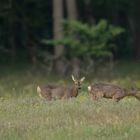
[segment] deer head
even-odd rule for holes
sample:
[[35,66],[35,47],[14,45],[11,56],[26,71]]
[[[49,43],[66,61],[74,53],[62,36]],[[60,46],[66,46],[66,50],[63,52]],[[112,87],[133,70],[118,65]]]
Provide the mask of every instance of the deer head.
[[73,75],[72,74],[72,79],[74,82],[76,90],[77,89],[81,89],[81,85],[85,79],[85,77],[83,77],[79,80],[75,79]]

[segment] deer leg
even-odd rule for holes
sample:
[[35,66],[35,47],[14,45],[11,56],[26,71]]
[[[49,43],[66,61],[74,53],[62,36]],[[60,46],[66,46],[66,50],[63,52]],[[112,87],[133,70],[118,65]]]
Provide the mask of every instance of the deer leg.
[[61,100],[65,100],[66,99],[65,95],[63,96],[62,96]]
[[91,98],[95,101],[96,100],[98,100],[97,96],[91,94]]
[[120,100],[120,99],[114,96],[112,98],[115,102],[119,102]]
[[138,97],[135,98],[140,101],[140,98]]
[[52,99],[52,98],[51,94],[50,94],[46,96],[46,100],[48,101],[51,101]]
[[48,101],[51,101],[52,99],[52,97],[50,95],[48,98]]

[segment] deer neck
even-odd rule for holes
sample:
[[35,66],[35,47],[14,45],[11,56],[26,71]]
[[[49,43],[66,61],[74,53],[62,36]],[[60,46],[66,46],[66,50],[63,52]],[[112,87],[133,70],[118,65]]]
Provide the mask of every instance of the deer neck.
[[135,91],[129,90],[127,92],[126,90],[126,95],[129,96],[136,96]]
[[78,88],[74,87],[72,89],[72,95],[73,97],[77,97],[78,93]]

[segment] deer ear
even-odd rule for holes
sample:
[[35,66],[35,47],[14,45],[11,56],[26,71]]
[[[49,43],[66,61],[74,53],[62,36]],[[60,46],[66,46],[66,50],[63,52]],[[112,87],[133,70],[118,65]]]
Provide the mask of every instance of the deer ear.
[[85,77],[82,77],[80,80],[80,82],[83,82],[85,79]]
[[71,75],[73,81],[75,82],[76,81],[73,75]]

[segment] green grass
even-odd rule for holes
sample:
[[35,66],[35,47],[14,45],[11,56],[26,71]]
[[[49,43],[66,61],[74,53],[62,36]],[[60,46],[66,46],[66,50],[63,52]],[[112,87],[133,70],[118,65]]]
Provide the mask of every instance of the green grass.
[[[138,67],[137,63],[122,63],[115,67],[111,73],[107,73],[105,69],[104,72],[99,72],[91,78],[87,78],[84,85],[82,90],[79,95],[76,99],[64,100],[60,100],[48,102],[39,98],[36,93],[36,86],[41,83],[70,84],[71,84],[71,80],[69,76],[64,78],[46,75],[44,76],[45,72],[36,71],[32,69],[15,70],[3,71],[0,75],[0,140],[133,140],[139,140],[140,136],[140,102],[134,98],[126,98],[122,100],[118,103],[112,101],[108,99],[101,99],[98,101],[92,101],[87,93],[86,87],[90,83],[101,81],[109,82],[123,86],[129,88],[132,86],[140,87],[140,67]],[[130,67],[129,69],[128,64]]]
[[80,96],[76,99],[74,99],[63,101],[59,101],[47,102],[43,101],[37,97],[22,97],[10,99],[0,99],[0,139],[3,140],[45,140],[66,140],[64,139],[71,140],[86,140],[84,139],[91,140],[110,140],[114,139],[119,140],[123,139],[124,140],[131,140],[133,139],[138,140],[140,136],[140,110],[139,108],[140,104],[137,100],[133,99],[125,99],[118,103],[108,100],[103,99],[97,102],[92,102],[88,97]]

